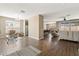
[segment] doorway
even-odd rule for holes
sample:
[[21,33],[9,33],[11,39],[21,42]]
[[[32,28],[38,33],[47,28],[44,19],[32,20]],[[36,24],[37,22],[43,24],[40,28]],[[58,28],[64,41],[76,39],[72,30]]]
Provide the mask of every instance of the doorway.
[[28,20],[25,20],[25,36],[28,36]]

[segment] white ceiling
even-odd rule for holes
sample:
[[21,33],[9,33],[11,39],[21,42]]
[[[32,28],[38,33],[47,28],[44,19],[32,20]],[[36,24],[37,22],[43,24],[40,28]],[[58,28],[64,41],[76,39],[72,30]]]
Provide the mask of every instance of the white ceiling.
[[[32,16],[35,15],[40,14],[44,16],[44,20],[45,22],[56,21],[61,20],[63,19],[59,17],[65,16],[69,14],[70,15],[69,18],[70,20],[72,17],[77,18],[79,17],[79,4],[77,3],[3,3],[5,4],[1,3],[3,4],[0,3],[0,16],[12,17],[13,18],[18,18],[18,17],[23,15],[23,17],[27,19]],[[23,14],[19,11],[23,10],[26,12]]]

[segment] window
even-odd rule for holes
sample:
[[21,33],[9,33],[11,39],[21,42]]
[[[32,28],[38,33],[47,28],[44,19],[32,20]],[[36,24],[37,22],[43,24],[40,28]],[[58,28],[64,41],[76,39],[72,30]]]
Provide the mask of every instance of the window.
[[16,21],[18,20],[14,21],[16,20],[6,20],[6,33],[8,33],[10,29],[11,30],[15,30],[16,32],[20,32],[20,21]]

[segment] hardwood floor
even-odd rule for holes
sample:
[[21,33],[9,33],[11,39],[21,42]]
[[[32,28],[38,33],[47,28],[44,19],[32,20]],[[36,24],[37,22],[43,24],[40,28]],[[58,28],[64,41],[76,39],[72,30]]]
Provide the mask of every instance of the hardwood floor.
[[[51,40],[51,36],[46,37],[48,36],[45,37],[45,38],[41,40],[37,40],[32,38],[24,37],[24,40],[21,40],[19,44],[18,42],[18,45],[22,45],[21,44],[25,46],[23,47],[30,45],[31,45],[41,50],[42,51],[39,55],[38,53],[38,56],[79,56],[79,43],[75,42],[67,41],[63,40],[59,40],[58,37],[52,38]],[[0,39],[0,52],[1,56],[3,52],[3,54],[7,54],[7,53],[15,51],[17,49],[15,45],[12,44],[8,45],[7,44],[5,39]],[[15,47],[15,48],[14,49],[14,47]],[[21,48],[22,48],[22,47],[21,46]]]
[[41,40],[38,41],[33,43],[32,40],[30,43],[34,46],[41,50],[42,52],[38,55],[41,56],[78,56],[79,54],[79,50],[78,52],[79,47],[79,43],[73,42],[62,40],[58,40],[57,36],[56,38],[51,38],[53,39],[49,38],[46,37],[45,39]]

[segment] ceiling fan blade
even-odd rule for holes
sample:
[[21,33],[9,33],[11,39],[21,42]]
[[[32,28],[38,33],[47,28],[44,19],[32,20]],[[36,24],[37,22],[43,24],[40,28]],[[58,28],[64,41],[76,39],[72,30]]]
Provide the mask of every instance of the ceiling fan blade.
[[61,18],[65,18],[71,15],[68,15],[70,14],[64,16],[58,17]]

